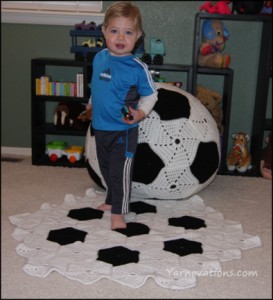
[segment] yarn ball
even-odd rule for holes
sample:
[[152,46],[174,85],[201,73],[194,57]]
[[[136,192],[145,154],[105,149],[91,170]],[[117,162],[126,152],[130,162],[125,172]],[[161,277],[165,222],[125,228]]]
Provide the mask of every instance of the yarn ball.
[[[139,134],[137,150],[135,156],[131,193],[131,197],[154,199],[182,199],[187,198],[199,192],[211,183],[216,177],[220,162],[220,137],[216,122],[206,107],[196,98],[191,94],[180,88],[164,83],[156,83],[158,94],[158,100],[150,113],[139,125]],[[86,157],[89,173],[92,179],[101,187],[106,188],[105,180],[102,177],[98,163],[96,152],[95,138],[92,134],[92,129],[89,128],[86,138]]]

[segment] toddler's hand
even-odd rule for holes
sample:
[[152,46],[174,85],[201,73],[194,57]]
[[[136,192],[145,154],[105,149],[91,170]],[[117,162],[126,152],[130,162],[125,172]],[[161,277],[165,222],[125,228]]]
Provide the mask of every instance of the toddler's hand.
[[132,115],[133,115],[133,119],[131,120],[123,118],[123,121],[128,124],[133,124],[142,120],[145,116],[145,115],[143,111],[138,109],[136,110],[130,107],[129,106],[129,110]]

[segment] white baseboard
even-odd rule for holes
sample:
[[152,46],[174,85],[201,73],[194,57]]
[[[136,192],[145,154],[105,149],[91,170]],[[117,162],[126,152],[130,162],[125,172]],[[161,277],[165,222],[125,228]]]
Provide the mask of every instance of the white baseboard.
[[27,148],[13,147],[1,147],[1,155],[16,155],[27,156],[31,156],[31,148]]

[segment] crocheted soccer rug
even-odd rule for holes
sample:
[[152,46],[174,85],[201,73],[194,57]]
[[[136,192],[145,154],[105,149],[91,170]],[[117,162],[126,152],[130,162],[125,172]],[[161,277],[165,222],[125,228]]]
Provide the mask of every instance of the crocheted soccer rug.
[[143,286],[148,278],[152,278],[161,287],[177,290],[191,288],[197,285],[198,276],[210,275],[216,272],[221,272],[221,262],[241,258],[241,251],[261,246],[261,241],[259,237],[244,233],[240,223],[225,219],[221,213],[205,205],[202,199],[196,195],[187,200],[180,201],[174,200],[155,200],[131,199],[131,211],[126,217],[127,229],[110,230],[110,212],[94,209],[105,200],[105,194],[92,188],[87,190],[85,196],[81,198],[71,194],[66,195],[61,205],[44,203],[37,212],[20,214],[9,217],[10,222],[17,227],[11,236],[21,243],[15,248],[18,254],[28,259],[23,269],[27,274],[43,278],[55,271],[70,279],[79,281],[84,284],[91,284],[103,278],[134,288]]

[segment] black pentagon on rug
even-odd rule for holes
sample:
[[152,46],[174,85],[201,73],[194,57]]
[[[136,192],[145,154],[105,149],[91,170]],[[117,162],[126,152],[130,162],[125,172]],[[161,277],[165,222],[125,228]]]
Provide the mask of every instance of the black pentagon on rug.
[[165,165],[158,155],[153,151],[148,143],[141,143],[137,145],[137,149],[135,154],[135,158],[133,174],[133,179],[131,179],[135,182],[139,182],[145,184],[149,184],[153,182],[157,177],[161,169],[165,167]]
[[58,244],[63,245],[71,244],[77,241],[79,241],[84,242],[87,232],[70,227],[66,227],[61,229],[51,230],[48,235],[47,240],[58,243]]
[[75,209],[70,210],[67,216],[73,219],[80,220],[80,221],[96,219],[101,219],[103,215],[104,212],[101,210],[94,209],[89,207],[85,207],[87,208]]
[[137,201],[135,202],[130,203],[130,210],[135,213],[137,214],[148,213],[157,213],[156,206],[146,203],[142,201]]
[[199,180],[200,184],[204,183],[205,182],[215,173],[218,168],[220,159],[219,156],[217,145],[215,142],[200,142],[198,146],[197,152],[194,160],[191,166],[190,165],[190,169],[194,176]]
[[171,252],[179,255],[180,256],[184,256],[195,253],[199,253],[201,254],[203,252],[202,247],[202,243],[181,238],[181,239],[172,240],[166,241],[164,242],[164,246],[163,250]]
[[205,221],[202,219],[190,216],[183,216],[181,217],[177,217],[169,218],[168,220],[168,224],[172,226],[180,227],[184,227],[186,229],[198,229],[202,227],[206,227]]
[[147,225],[140,223],[134,222],[131,222],[127,223],[127,228],[122,228],[114,229],[114,231],[118,232],[127,236],[128,237],[140,235],[147,234],[149,233],[150,229]]
[[159,114],[161,120],[163,121],[167,121],[182,118],[186,118],[188,119],[190,115],[190,110],[191,110],[188,98],[184,95],[180,93],[173,91],[161,88],[159,89],[158,90],[158,100],[155,105],[153,109],[153,110]]
[[139,259],[139,251],[134,251],[124,247],[120,246],[116,246],[110,248],[100,249],[98,252],[98,256],[97,260],[98,260],[114,265],[112,266],[117,266],[126,264],[131,263],[138,263]]

